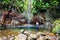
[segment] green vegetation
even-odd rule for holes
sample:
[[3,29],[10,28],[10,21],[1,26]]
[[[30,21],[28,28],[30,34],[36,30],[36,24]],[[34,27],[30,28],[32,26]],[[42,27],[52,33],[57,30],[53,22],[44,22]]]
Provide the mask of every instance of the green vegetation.
[[55,7],[57,6],[59,2],[56,0],[33,0],[32,3],[33,1],[32,8],[32,13],[36,13],[41,11],[42,10],[46,10],[50,8]]
[[[31,13],[37,13],[41,10],[46,10],[50,8],[55,7],[57,6],[59,2],[56,0],[31,0],[32,2],[32,6],[30,7],[32,7],[31,11],[33,12]],[[18,12],[24,12],[22,11],[27,10],[28,6],[28,0],[0,0],[0,7],[4,6],[3,9],[5,9],[9,10],[11,6],[12,8],[12,6],[15,7]]]
[[2,8],[8,10],[12,7],[15,7],[18,12],[24,12],[22,11],[27,10],[28,4],[28,0],[0,0],[0,7],[5,6]]
[[56,20],[55,20],[53,24],[54,24],[54,27],[52,31],[55,33],[60,30],[60,19]]

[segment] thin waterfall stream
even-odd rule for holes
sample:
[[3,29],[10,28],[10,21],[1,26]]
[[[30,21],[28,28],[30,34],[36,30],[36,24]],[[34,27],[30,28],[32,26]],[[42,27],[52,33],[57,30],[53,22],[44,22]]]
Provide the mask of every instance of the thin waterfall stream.
[[30,19],[31,7],[31,0],[28,0],[28,12],[27,10],[28,16],[28,28],[30,31]]

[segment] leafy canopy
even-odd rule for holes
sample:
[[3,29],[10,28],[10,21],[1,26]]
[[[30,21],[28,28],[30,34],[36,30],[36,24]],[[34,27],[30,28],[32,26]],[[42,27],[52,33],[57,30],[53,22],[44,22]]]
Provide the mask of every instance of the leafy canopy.
[[51,7],[57,6],[59,2],[57,1],[59,0],[33,0],[32,3],[33,1],[32,6],[32,13],[36,13],[40,10],[46,10],[50,8]]
[[[5,5],[3,6],[8,5],[10,5],[8,7],[11,6],[13,6],[17,8],[17,10],[22,11],[27,10],[28,4],[28,0],[0,0],[0,6]],[[7,6],[6,8],[7,10]]]

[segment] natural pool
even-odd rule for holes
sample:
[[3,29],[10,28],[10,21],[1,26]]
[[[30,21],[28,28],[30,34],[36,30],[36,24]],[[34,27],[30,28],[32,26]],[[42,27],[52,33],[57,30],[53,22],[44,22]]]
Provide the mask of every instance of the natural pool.
[[18,31],[22,29],[25,30],[34,31],[38,30],[36,31],[51,31],[47,29],[44,28],[46,27],[42,27],[30,26],[7,26],[6,29],[13,30],[18,30]]
[[51,30],[46,30],[48,29],[38,27],[38,29],[35,27],[18,27],[14,28],[7,28],[10,30],[18,31],[23,30],[34,31],[34,32],[39,31],[48,31],[49,32]]

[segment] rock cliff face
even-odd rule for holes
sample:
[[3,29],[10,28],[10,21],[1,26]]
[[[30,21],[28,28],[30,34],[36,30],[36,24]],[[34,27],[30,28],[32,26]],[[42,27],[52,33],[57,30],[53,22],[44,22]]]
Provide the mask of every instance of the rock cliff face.
[[[9,24],[12,25],[10,24],[15,25],[23,25],[28,24],[28,20],[22,16],[15,13],[14,13],[7,11],[3,11],[2,18],[1,19],[3,20],[0,20],[1,21],[0,24]],[[41,21],[40,23],[41,19],[40,21],[38,16],[34,16],[30,21],[30,25],[31,24],[35,25],[37,21],[39,24],[43,24]]]
[[[14,13],[10,12],[10,13],[7,11],[3,11],[2,18],[1,19],[3,20],[0,20],[1,21],[0,24],[12,24],[10,23],[19,24],[26,24],[27,22],[27,20],[21,16],[16,14],[17,13]],[[20,23],[17,23],[18,22]]]

